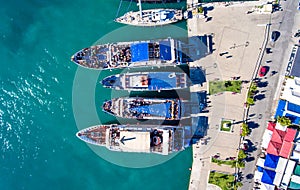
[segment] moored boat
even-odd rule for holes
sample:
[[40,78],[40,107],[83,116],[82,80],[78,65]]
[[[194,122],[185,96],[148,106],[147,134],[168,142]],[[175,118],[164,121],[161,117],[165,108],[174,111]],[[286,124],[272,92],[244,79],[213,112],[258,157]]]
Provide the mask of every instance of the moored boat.
[[112,115],[125,118],[145,120],[147,119],[168,120],[180,120],[191,116],[185,113],[184,105],[186,101],[178,99],[172,99],[152,98],[130,97],[120,97],[104,102],[102,106],[103,111]]
[[105,69],[122,68],[130,67],[153,66],[174,66],[180,64],[184,64],[183,61],[182,45],[181,41],[169,38],[165,39],[140,41],[111,43],[99,45],[92,46],[88,48],[85,48],[77,52],[71,57],[71,61],[72,61],[78,65],[87,68],[101,70]]
[[111,125],[102,125],[94,126],[84,129],[83,129],[76,133],[77,137],[85,142],[95,145],[105,147],[113,151],[132,152],[155,153],[165,155],[175,152],[182,151],[187,147],[191,146],[194,133],[191,126],[186,126],[150,125],[119,125],[113,124]]
[[168,90],[172,90],[184,88],[187,88],[188,84],[187,76],[185,73],[173,72],[141,72],[137,73],[126,73],[109,76],[103,79],[101,82],[104,87],[120,90],[124,90],[145,91],[153,91]]
[[172,9],[150,9],[146,10],[138,11],[135,12],[131,11],[118,18],[115,19],[116,22],[129,25],[140,26],[157,26],[175,23],[182,20],[183,18],[183,14],[182,10]]
[[182,20],[183,18],[183,12],[182,10],[174,9],[154,9],[142,10],[141,0],[139,0],[138,5],[140,10],[135,12],[133,11],[128,12],[122,16],[115,19],[115,21],[124,24],[132,25],[137,26],[156,26],[169,24],[177,22]]

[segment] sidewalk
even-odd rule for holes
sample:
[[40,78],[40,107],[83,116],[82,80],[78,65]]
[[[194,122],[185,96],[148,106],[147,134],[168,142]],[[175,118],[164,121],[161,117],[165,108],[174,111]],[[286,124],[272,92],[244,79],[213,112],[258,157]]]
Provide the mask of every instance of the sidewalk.
[[[247,6],[219,6],[214,4],[214,9],[208,12],[208,16],[213,18],[211,21],[206,22],[206,19],[197,18],[193,18],[187,21],[188,25],[188,35],[191,36],[209,34],[213,34],[213,53],[200,60],[195,61],[190,65],[200,66],[206,70],[207,86],[209,81],[220,80],[229,80],[234,76],[241,76],[240,80],[250,80],[259,52],[259,48],[262,44],[264,33],[264,27],[257,26],[257,24],[267,23],[269,15],[246,15],[245,12],[251,7]],[[233,94],[229,92],[225,92],[219,95],[210,95],[208,98],[209,104],[209,128],[205,137],[206,145],[197,144],[193,146],[193,164],[191,173],[189,190],[203,190],[207,189],[209,173],[212,170],[220,171],[228,173],[234,173],[235,169],[225,165],[218,166],[217,164],[209,162],[211,157],[218,153],[222,159],[230,157],[237,157],[240,138],[240,126],[243,119],[244,105],[247,89],[250,83],[243,86],[240,94]],[[239,124],[234,124],[231,132],[223,132],[219,130],[222,118],[233,121]],[[226,52],[225,57],[218,54]],[[187,4],[191,4],[192,0],[187,0]],[[248,23],[246,25],[241,26],[240,23]]]

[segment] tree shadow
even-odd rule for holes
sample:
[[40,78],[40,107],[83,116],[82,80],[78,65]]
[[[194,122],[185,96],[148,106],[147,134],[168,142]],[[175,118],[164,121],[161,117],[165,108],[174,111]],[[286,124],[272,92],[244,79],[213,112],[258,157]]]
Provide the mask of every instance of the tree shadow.
[[279,31],[274,31],[271,33],[271,37],[272,41],[275,41],[273,42],[277,41],[281,34]]
[[208,12],[213,10],[215,8],[212,6],[208,6],[210,7],[203,7],[204,15],[205,17],[208,13]]
[[254,175],[252,174],[248,174],[244,177],[246,177],[246,179],[253,179]]
[[255,160],[256,159],[252,156],[251,157],[247,157],[245,160],[247,161],[245,162],[251,162]]
[[254,97],[255,102],[257,100],[261,100],[265,98],[265,94],[258,94],[254,96]]
[[211,21],[213,17],[207,17],[206,19],[206,23],[207,22]]
[[257,114],[254,113],[252,114],[250,114],[249,117],[253,117]]
[[231,124],[240,124],[244,123],[244,120],[239,120],[241,121],[236,121]]
[[260,81],[257,83],[257,87],[261,88],[269,86],[268,85],[268,81],[263,81],[265,82]]
[[255,122],[251,121],[249,121],[248,124],[249,129],[254,129],[259,127],[259,124]]
[[257,147],[248,139],[246,139],[248,147],[249,148],[245,151],[248,153],[249,153],[253,152],[257,150]]

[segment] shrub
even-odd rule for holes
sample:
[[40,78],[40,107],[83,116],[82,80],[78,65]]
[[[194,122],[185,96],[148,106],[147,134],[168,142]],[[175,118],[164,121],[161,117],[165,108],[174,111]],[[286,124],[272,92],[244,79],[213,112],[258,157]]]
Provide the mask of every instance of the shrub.
[[291,125],[291,120],[288,118],[284,116],[280,117],[279,115],[277,118],[277,122],[281,124],[283,126],[287,126]]
[[249,126],[245,123],[243,123],[242,126],[242,132],[241,136],[245,137],[246,136],[250,133],[250,131]]

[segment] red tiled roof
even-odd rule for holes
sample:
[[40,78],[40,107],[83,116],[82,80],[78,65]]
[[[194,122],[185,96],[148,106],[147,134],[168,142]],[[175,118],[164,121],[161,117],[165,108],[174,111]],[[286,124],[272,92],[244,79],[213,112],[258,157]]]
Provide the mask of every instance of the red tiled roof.
[[279,129],[275,129],[273,130],[273,134],[271,140],[271,141],[276,142],[282,144],[286,133],[285,131],[277,130]]
[[297,131],[295,129],[287,128],[286,133],[286,135],[284,137],[284,141],[291,142],[293,142]]
[[272,122],[268,122],[268,126],[267,129],[271,131],[273,131],[275,129],[276,123]]
[[270,141],[269,146],[268,144],[267,152],[268,154],[272,154],[277,156],[279,155],[282,144],[280,143]]
[[285,158],[289,158],[290,155],[293,147],[293,143],[291,142],[284,141],[281,148],[279,155],[280,156]]

